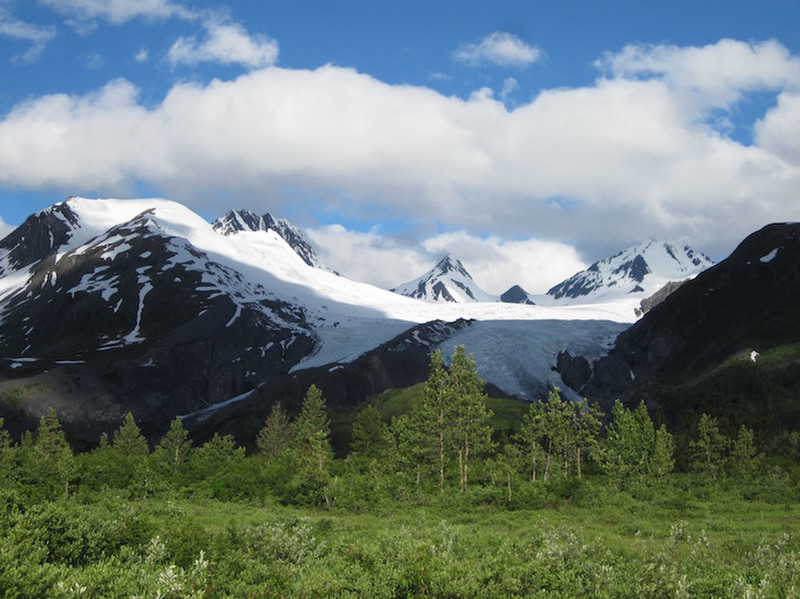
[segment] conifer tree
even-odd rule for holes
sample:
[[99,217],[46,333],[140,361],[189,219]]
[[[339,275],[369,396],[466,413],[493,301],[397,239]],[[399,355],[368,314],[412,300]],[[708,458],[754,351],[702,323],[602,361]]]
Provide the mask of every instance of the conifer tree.
[[747,478],[753,475],[758,466],[757,451],[754,440],[754,431],[742,424],[738,431],[736,439],[732,443],[730,455],[728,459],[729,469],[730,473],[741,478]]
[[601,467],[616,483],[622,489],[632,481],[641,483],[651,480],[655,477],[662,477],[671,472],[674,462],[672,457],[673,451],[672,437],[663,426],[656,432],[644,402],[640,402],[639,406],[633,411],[626,409],[618,399],[612,409],[612,420],[606,430],[606,437],[603,441],[598,456]]
[[725,455],[729,446],[729,439],[720,432],[718,420],[710,415],[703,413],[698,423],[696,439],[689,443],[690,457],[690,464],[693,470],[710,474],[716,480]]
[[314,463],[319,471],[326,471],[333,454],[329,439],[330,433],[330,423],[326,410],[325,402],[321,390],[312,384],[306,394],[301,412],[294,423],[295,435],[295,449],[301,457],[308,459]]
[[653,450],[650,460],[650,473],[656,479],[660,479],[666,476],[672,472],[674,468],[674,445],[673,436],[667,431],[666,426],[662,424],[659,429],[655,431]]
[[293,427],[288,414],[283,408],[280,402],[275,402],[272,406],[270,412],[265,421],[264,425],[257,435],[256,442],[258,454],[275,458],[291,448],[295,435]]
[[153,453],[152,460],[155,468],[161,475],[166,477],[174,483],[181,472],[185,470],[191,456],[192,445],[187,432],[184,428],[180,417],[175,417],[170,424],[170,428],[157,445]]
[[71,448],[67,441],[55,410],[51,408],[46,415],[40,418],[35,435],[26,435],[22,450],[24,463],[23,468],[26,482],[31,483],[47,496],[51,498],[63,491],[64,496],[69,494],[70,484],[75,475],[76,467],[75,459]]
[[409,413],[393,418],[390,428],[390,435],[394,445],[394,450],[392,460],[397,471],[411,476],[417,489],[421,487],[423,471],[431,467],[433,460],[433,455],[430,449],[427,428],[422,409],[420,404],[414,404]]
[[125,456],[138,457],[145,456],[149,453],[147,442],[142,435],[140,427],[137,424],[132,414],[129,411],[124,418],[123,423],[115,432],[113,438],[113,446],[116,451]]
[[388,440],[388,428],[382,420],[380,414],[375,406],[370,403],[360,410],[352,428],[352,452],[354,456],[371,457],[376,457],[386,448]]
[[146,439],[142,436],[141,431],[132,414],[128,412],[124,418],[123,423],[114,433],[110,455],[111,459],[112,483],[119,488],[135,491],[147,492],[150,485],[150,475],[148,459],[149,455],[149,449]]

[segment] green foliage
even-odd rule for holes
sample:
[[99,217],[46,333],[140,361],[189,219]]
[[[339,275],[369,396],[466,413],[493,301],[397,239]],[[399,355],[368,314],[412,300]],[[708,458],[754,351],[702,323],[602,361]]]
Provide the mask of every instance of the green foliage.
[[270,457],[276,457],[291,448],[295,434],[288,414],[283,408],[279,401],[272,405],[270,413],[265,421],[264,425],[257,435],[256,442],[257,449],[259,454]]
[[17,468],[18,452],[17,448],[12,442],[8,433],[4,427],[4,420],[0,417],[0,486],[9,486],[16,481],[17,475]]
[[417,486],[424,466],[431,466],[441,495],[444,491],[452,466],[456,464],[460,493],[465,493],[469,480],[470,460],[487,452],[492,448],[490,419],[492,414],[486,406],[486,397],[483,391],[484,383],[478,377],[474,359],[467,355],[463,346],[456,346],[450,368],[446,368],[442,352],[437,350],[431,354],[430,374],[424,385],[422,401],[414,405],[408,415],[394,420],[392,427],[396,440],[400,463],[415,465]]
[[175,417],[171,423],[168,431],[158,444],[153,452],[151,462],[156,475],[166,482],[174,487],[180,486],[186,476],[193,449],[187,432],[184,428],[180,417]]
[[146,493],[151,483],[151,475],[148,462],[149,450],[147,442],[142,435],[140,429],[131,413],[127,413],[121,426],[114,433],[112,445],[105,453],[105,458],[107,462],[108,475],[107,479],[113,487],[126,490],[130,493],[140,495]]
[[50,499],[70,494],[70,486],[76,474],[76,460],[63,432],[55,410],[51,409],[48,413],[40,419],[36,433],[25,435],[19,449],[19,475],[26,491],[35,498]]
[[727,461],[729,473],[735,477],[746,479],[752,478],[756,473],[760,466],[756,448],[754,431],[742,424],[738,430],[737,437],[732,441],[730,454]]
[[653,448],[650,458],[649,471],[652,477],[656,479],[662,479],[672,472],[675,464],[674,455],[674,445],[672,435],[667,431],[666,426],[662,424],[655,432]]
[[712,475],[716,481],[731,441],[720,432],[718,420],[707,414],[703,414],[698,422],[696,439],[690,442],[689,448],[690,452],[690,465],[693,470]]
[[621,490],[634,482],[640,484],[657,480],[669,474],[674,466],[672,437],[663,426],[656,430],[650,418],[645,403],[641,402],[635,410],[626,409],[618,399],[612,409],[612,421],[607,428],[606,435],[598,454],[598,459],[602,469],[616,484]]
[[522,425],[514,440],[520,447],[523,469],[528,479],[534,483],[539,477],[545,481],[550,480],[553,468],[557,466],[563,480],[575,475],[579,479],[583,476],[582,466],[586,457],[594,453],[597,443],[597,435],[600,428],[600,414],[595,406],[590,404],[585,400],[575,404],[562,398],[559,389],[555,389],[550,392],[546,401],[531,403],[528,411],[523,418]]
[[389,443],[389,433],[388,428],[382,420],[380,414],[374,404],[368,403],[359,413],[353,425],[352,434],[352,454],[361,457],[378,457],[385,451]]
[[[564,497],[535,498],[546,486],[526,483],[513,493],[540,507],[507,511],[482,503],[478,508],[463,504],[438,509],[396,505],[376,513],[275,507],[213,501],[115,500],[88,505],[59,501],[35,505],[0,521],[0,595],[12,597],[253,597],[276,596],[385,597],[412,596],[457,597],[553,596],[564,597],[793,597],[800,586],[800,541],[792,525],[800,515],[796,502],[789,507],[736,499],[726,492],[709,501],[683,495],[685,503],[676,503],[669,494],[640,500],[598,480],[556,477],[549,483]],[[581,494],[601,498],[596,505],[575,505]],[[693,475],[680,474],[678,485],[694,486]]]
[[294,423],[295,439],[295,449],[300,456],[312,464],[321,472],[325,472],[332,457],[332,449],[330,443],[330,421],[326,411],[326,406],[321,390],[312,384],[306,394],[301,412]]

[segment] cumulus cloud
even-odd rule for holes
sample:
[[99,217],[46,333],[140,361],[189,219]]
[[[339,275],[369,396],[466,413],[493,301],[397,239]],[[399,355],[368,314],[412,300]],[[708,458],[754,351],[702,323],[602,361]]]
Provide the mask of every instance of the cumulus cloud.
[[[0,186],[86,190],[109,194],[129,193],[141,184],[199,208],[228,208],[219,197],[236,195],[256,209],[276,210],[296,196],[324,203],[327,211],[379,222],[387,218],[409,222],[423,239],[441,225],[480,237],[576,240],[588,238],[613,250],[650,236],[697,243],[706,251],[728,250],[748,232],[770,221],[795,218],[800,175],[798,152],[800,111],[794,71],[797,60],[772,41],[763,46],[725,40],[716,47],[676,49],[653,47],[629,60],[603,57],[608,69],[592,86],[543,90],[536,98],[511,110],[487,93],[477,93],[466,99],[443,95],[429,88],[387,84],[355,70],[328,65],[311,71],[265,67],[229,81],[175,85],[160,104],[144,106],[131,83],[119,79],[88,95],[49,95],[22,102],[0,118]],[[687,86],[706,104],[767,88],[780,93],[779,102],[756,125],[755,144],[744,146],[698,119],[697,102],[687,100]],[[755,57],[757,67],[743,69],[750,76],[722,75],[714,85],[684,74],[704,71],[708,56]]]
[[172,17],[189,18],[192,13],[181,4],[170,0],[39,0],[40,3],[64,14],[71,14],[83,19],[103,18],[113,23],[121,23],[136,18],[152,18],[160,19]]
[[789,163],[800,167],[800,114],[800,92],[783,92],[778,97],[777,105],[768,111],[764,118],[757,122],[755,128],[755,137],[757,144]]
[[239,24],[228,22],[221,22],[213,19],[205,22],[206,36],[200,40],[195,37],[181,37],[171,47],[168,53],[168,59],[173,65],[184,64],[192,65],[204,62],[213,62],[225,64],[240,64],[249,68],[259,68],[272,65],[277,61],[279,51],[278,42],[264,35],[259,34],[252,36]]
[[48,42],[52,40],[56,35],[56,30],[51,27],[44,27],[25,22],[17,19],[10,15],[7,10],[0,6],[0,36],[7,37],[30,43],[28,50],[15,58],[24,62],[32,62],[38,59]]
[[542,55],[541,49],[531,46],[515,35],[505,32],[494,32],[479,42],[461,45],[452,55],[456,61],[475,66],[487,64],[492,64],[504,67],[523,67],[533,63],[540,59]]
[[698,47],[683,48],[670,45],[631,45],[616,53],[606,53],[595,65],[611,77],[625,79],[650,79],[663,80],[677,93],[689,94],[697,101],[699,110],[711,108],[728,108],[749,91],[789,88],[800,89],[800,58],[791,56],[786,48],[775,40],[758,43],[746,43],[729,39],[724,39],[715,44]]
[[574,248],[562,243],[544,240],[506,241],[498,237],[476,237],[463,231],[436,235],[426,238],[420,243],[404,237],[386,236],[377,231],[365,232],[351,231],[341,225],[324,226],[306,230],[318,250],[324,262],[349,278],[389,289],[422,275],[444,256],[450,254],[462,262],[480,287],[489,293],[500,295],[513,284],[518,284],[531,293],[542,293],[586,266]]

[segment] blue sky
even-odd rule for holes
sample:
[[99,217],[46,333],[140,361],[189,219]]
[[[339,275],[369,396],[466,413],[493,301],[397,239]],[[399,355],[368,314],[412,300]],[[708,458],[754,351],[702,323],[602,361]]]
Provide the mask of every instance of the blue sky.
[[773,220],[798,220],[800,173],[800,1],[646,2],[551,1],[367,2],[184,2],[180,0],[0,0],[0,228],[17,225],[28,215],[73,194],[95,197],[161,196],[180,201],[209,218],[238,207],[274,212],[304,227],[332,265],[347,275],[389,287],[423,272],[444,252],[456,253],[488,291],[499,292],[517,281],[533,291],[558,281],[580,265],[647,237],[686,241],[720,259],[747,233]]

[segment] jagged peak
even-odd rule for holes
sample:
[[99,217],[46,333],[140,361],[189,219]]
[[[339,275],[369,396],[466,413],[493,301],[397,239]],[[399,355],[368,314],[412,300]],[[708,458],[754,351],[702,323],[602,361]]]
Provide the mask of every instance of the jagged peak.
[[623,249],[608,258],[595,261],[587,269],[576,274],[548,290],[547,295],[557,300],[567,301],[605,296],[609,293],[626,294],[650,294],[671,280],[680,280],[693,276],[715,263],[709,257],[687,245],[653,239],[649,239]]
[[453,271],[460,273],[463,276],[472,279],[471,275],[467,271],[462,262],[448,253],[437,263],[432,272],[436,272],[443,274]]
[[391,289],[396,293],[428,301],[444,301],[456,303],[467,302],[494,302],[498,299],[480,289],[462,263],[451,254],[447,254],[429,271],[418,278]]
[[234,235],[243,232],[273,231],[281,237],[301,258],[304,262],[310,266],[331,272],[335,272],[324,265],[319,259],[311,243],[301,230],[286,219],[275,217],[269,213],[259,215],[253,211],[245,209],[231,210],[221,217],[213,222],[212,226],[215,231],[226,236]]

